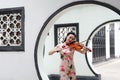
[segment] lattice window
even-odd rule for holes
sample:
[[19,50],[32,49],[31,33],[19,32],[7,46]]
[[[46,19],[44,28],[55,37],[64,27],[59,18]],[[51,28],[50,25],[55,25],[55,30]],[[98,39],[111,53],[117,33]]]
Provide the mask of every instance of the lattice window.
[[[54,25],[54,28],[55,32],[54,30],[55,34],[55,45],[62,43],[63,43],[64,40],[68,32],[72,32],[71,31],[76,33],[77,37],[78,37],[79,31],[79,26],[78,28],[79,24],[77,23],[72,23],[68,24],[58,24]],[[79,38],[76,39],[78,40]]]
[[22,50],[23,52],[24,48],[24,38],[23,40],[24,36],[24,8],[22,7],[18,8],[2,9],[0,11],[0,50],[3,51],[14,51],[18,50],[16,51],[20,50],[20,51]]

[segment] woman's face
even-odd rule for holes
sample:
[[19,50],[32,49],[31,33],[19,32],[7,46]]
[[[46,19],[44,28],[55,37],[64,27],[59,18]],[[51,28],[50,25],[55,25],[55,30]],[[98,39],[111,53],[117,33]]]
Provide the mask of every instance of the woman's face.
[[71,42],[75,41],[75,36],[73,34],[69,34],[71,35],[68,35],[65,42],[67,43],[71,43]]

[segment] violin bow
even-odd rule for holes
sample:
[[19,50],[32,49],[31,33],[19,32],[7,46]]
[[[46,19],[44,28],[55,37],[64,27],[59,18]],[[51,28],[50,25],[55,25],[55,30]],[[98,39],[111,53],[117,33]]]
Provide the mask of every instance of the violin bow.
[[[87,46],[84,47],[90,52],[92,52],[91,48],[90,50]],[[88,39],[81,42],[82,43],[90,40],[92,39]]]
[[82,43],[83,43],[92,39],[87,39],[81,42]]

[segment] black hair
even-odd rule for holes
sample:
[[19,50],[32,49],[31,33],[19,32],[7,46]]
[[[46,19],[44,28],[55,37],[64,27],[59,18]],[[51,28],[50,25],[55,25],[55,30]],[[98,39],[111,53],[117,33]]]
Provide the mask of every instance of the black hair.
[[72,32],[68,32],[64,40],[64,43],[66,41],[67,37],[71,34],[75,36],[76,39],[76,34],[75,33],[71,31]]

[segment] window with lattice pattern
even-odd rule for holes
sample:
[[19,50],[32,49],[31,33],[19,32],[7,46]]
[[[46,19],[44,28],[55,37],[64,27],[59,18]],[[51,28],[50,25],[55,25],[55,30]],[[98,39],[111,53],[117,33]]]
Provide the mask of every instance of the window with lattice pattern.
[[55,45],[62,43],[63,43],[64,40],[67,34],[67,33],[72,31],[72,32],[76,33],[77,37],[77,41],[79,41],[79,35],[78,37],[79,31],[79,24],[77,23],[71,23],[67,24],[55,24],[54,27],[55,32],[54,30],[55,38]]
[[4,9],[0,9],[0,51],[24,51],[24,7],[18,7],[16,8],[10,8]]

